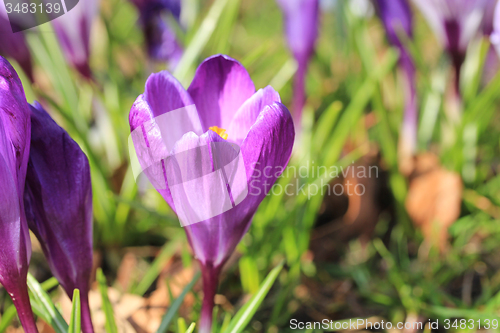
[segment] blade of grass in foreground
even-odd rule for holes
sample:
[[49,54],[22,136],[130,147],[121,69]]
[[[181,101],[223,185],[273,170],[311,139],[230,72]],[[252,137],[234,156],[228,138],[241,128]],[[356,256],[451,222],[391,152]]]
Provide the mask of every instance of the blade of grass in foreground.
[[49,295],[45,292],[43,288],[37,280],[29,273],[27,279],[29,289],[31,292],[34,299],[33,300],[36,304],[32,305],[35,311],[35,308],[39,310],[38,313],[42,318],[45,321],[58,333],[66,333],[68,330],[68,325],[52,301]]
[[75,289],[73,295],[73,300],[72,309],[69,327],[68,333],[80,333],[81,329],[81,310],[80,297],[80,293],[78,289]]
[[[162,321],[156,333],[165,333],[167,330],[171,322],[181,305],[184,299],[187,294],[193,287],[200,277],[200,271],[194,277],[192,281],[184,288],[182,292],[179,296],[171,305],[167,312],[162,319]],[[191,328],[192,324],[188,329],[188,332]]]
[[261,285],[257,293],[242,307],[231,321],[228,328],[223,333],[235,333],[243,331],[243,330],[250,321],[272,286],[282,269],[285,262],[282,262],[270,272],[264,281]]
[[193,332],[196,325],[194,322],[188,327],[188,328],[185,333],[191,333]]
[[3,333],[10,325],[10,324],[16,315],[17,313],[16,309],[14,305],[10,305],[5,311],[2,316],[0,322],[0,333]]
[[142,279],[135,288],[133,292],[139,295],[144,295],[144,294],[159,275],[166,262],[173,256],[178,247],[179,243],[176,241],[170,241],[163,247],[161,251],[158,255],[154,260],[150,267]]
[[105,314],[106,320],[105,329],[107,333],[116,333],[118,332],[114,316],[112,305],[108,297],[106,280],[101,268],[99,268],[96,275],[99,286],[100,291],[102,300],[102,307]]

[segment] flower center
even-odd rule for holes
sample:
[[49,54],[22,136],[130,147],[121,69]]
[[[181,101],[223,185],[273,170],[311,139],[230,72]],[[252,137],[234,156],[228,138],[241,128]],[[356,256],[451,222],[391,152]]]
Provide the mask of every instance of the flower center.
[[220,128],[216,126],[213,126],[208,128],[213,131],[219,135],[219,136],[225,140],[227,140],[228,136],[225,129]]

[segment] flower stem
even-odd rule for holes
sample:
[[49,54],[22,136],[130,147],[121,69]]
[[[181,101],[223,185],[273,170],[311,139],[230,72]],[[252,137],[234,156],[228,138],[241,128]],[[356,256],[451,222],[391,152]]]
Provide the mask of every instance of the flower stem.
[[88,298],[88,295],[89,294],[85,293],[81,295],[81,324],[82,332],[85,333],[94,333],[94,331],[92,323],[91,315]]
[[23,328],[26,333],[37,333],[38,331],[35,322],[30,302],[26,283],[19,288],[16,293],[9,293],[17,311],[19,319]]
[[210,333],[212,326],[212,317],[214,305],[214,298],[217,290],[219,279],[220,267],[214,267],[210,264],[205,265],[201,264],[202,269],[203,289],[204,295],[201,312],[201,316],[200,320],[199,333]]
[[398,159],[400,171],[405,175],[409,175],[413,168],[413,157],[416,153],[417,149],[418,112],[416,96],[415,69],[413,62],[408,54],[403,49],[399,65],[402,75],[402,79],[405,90],[405,107],[404,116],[399,139],[398,148]]
[[450,103],[449,108],[448,106],[449,112],[449,116],[453,124],[458,123],[461,117],[462,113],[462,98],[460,90],[461,69],[464,61],[465,56],[458,54],[452,57],[453,71],[453,86]]

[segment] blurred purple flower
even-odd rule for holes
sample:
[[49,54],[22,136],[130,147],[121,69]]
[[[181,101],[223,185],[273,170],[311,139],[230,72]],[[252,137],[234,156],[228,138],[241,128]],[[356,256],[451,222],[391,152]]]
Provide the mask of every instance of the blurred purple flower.
[[172,67],[175,67],[182,55],[182,49],[177,41],[175,33],[162,16],[163,13],[169,12],[179,21],[180,18],[181,4],[180,0],[131,0],[139,11],[140,18],[139,19],[144,31],[144,36],[149,55],[152,59],[160,61],[168,61]]
[[492,22],[493,28],[492,32],[490,35],[490,39],[491,43],[495,48],[497,52],[498,56],[500,56],[500,2],[498,2],[494,11],[493,24]]
[[418,121],[415,74],[415,67],[411,56],[400,38],[406,35],[409,39],[413,38],[413,19],[411,9],[407,0],[375,0],[375,6],[385,28],[389,42],[398,48],[400,53],[399,64],[402,73],[405,86],[405,110],[402,130],[399,145],[399,150],[402,164],[416,152],[417,144],[417,129]]
[[0,13],[0,55],[11,58],[17,61],[30,80],[33,81],[32,61],[30,52],[28,48],[24,34],[21,32],[13,33],[10,23],[7,19],[6,13]]
[[319,20],[319,0],[277,0],[284,14],[284,25],[285,33],[288,45],[298,64],[298,68],[294,80],[293,96],[292,107],[297,129],[301,124],[301,118],[302,110],[306,100],[305,91],[305,78],[310,57],[313,55],[316,41],[318,36]]
[[464,60],[467,47],[472,38],[476,35],[481,26],[481,22],[487,2],[486,0],[412,0],[415,4],[422,12],[435,32],[438,38],[443,44],[451,59],[455,70],[455,88],[458,92],[460,75],[460,70]]
[[493,26],[494,14],[495,10],[498,0],[485,0],[486,2],[483,19],[482,18],[481,27],[482,33],[487,36],[491,35],[493,31]]
[[181,46],[178,43],[174,32],[162,18],[161,15],[155,15],[143,23],[146,42],[148,53],[152,59],[163,61],[168,61],[171,67],[174,68],[179,61],[183,53]]
[[413,36],[413,19],[411,10],[407,0],[375,0],[374,2],[377,12],[381,19],[387,34],[388,39],[390,43],[396,46],[406,53],[407,53],[399,37],[405,34],[411,39]]
[[181,0],[131,0],[132,3],[139,9],[141,17],[148,17],[160,11],[166,10],[170,11],[175,18],[179,21],[181,9]]
[[495,13],[498,1],[496,0],[486,0],[487,2],[482,22],[481,28],[483,35],[490,38],[491,44],[488,50],[483,68],[483,72],[482,83],[485,85],[490,82],[497,73],[499,69],[500,65],[500,60],[495,49],[495,45],[494,38],[491,38],[493,34],[494,30],[494,23]]
[[[129,117],[131,131],[141,127],[146,141],[152,148],[162,144],[162,136],[146,132],[145,125],[156,117],[187,106],[195,104],[204,134],[199,136],[193,132],[185,133],[176,144],[172,152],[185,151],[201,143],[227,145],[238,145],[241,149],[245,169],[247,186],[252,189],[241,203],[221,214],[206,220],[185,227],[189,242],[202,267],[204,286],[204,296],[200,326],[200,333],[210,332],[215,295],[221,269],[249,227],[254,214],[276,179],[286,166],[291,154],[295,136],[292,118],[286,107],[280,103],[279,94],[270,86],[255,92],[254,84],[244,67],[238,62],[226,56],[218,55],[206,59],[198,68],[187,92],[175,78],[165,71],[150,76],[147,82],[144,94],[140,95],[132,107]],[[170,170],[163,170],[162,179],[167,188],[156,188],[175,212],[176,210],[166,175]],[[207,187],[203,195],[212,200],[218,200],[217,195],[211,192],[212,188]],[[181,132],[185,124],[181,122],[172,125]],[[191,168],[194,173],[199,165],[193,164]],[[213,155],[211,170],[215,169]],[[153,183],[157,182],[147,173]],[[227,134],[221,129],[227,129]]]
[[88,300],[89,285],[93,259],[92,254],[92,193],[89,163],[86,156],[75,141],[71,139],[67,132],[56,124],[40,104],[35,102],[35,107],[31,106],[31,149],[27,172],[25,195],[26,216],[30,228],[39,240],[52,272],[71,299],[75,288],[79,289],[81,294],[82,328],[84,333],[93,333]]
[[29,157],[30,143],[30,113],[21,82],[17,74],[8,61],[0,56],[0,182],[1,186],[0,195],[0,237],[3,244],[0,248],[0,282],[9,294],[17,310],[18,315],[25,332],[32,333],[37,331],[29,299],[27,287],[27,277],[29,261],[31,254],[31,246],[24,208],[23,194],[24,192],[26,171]]
[[52,23],[63,52],[68,62],[86,78],[91,78],[92,74],[89,64],[90,48],[90,34],[92,23],[97,14],[98,6],[98,0],[80,0],[75,7],[70,10],[65,14],[53,20]]

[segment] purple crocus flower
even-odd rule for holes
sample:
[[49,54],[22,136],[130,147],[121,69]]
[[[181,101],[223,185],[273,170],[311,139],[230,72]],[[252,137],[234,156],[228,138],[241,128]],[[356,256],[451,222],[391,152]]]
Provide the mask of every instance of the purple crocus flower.
[[55,32],[58,38],[63,52],[68,62],[86,78],[91,78],[92,73],[89,66],[90,46],[90,33],[92,23],[97,13],[98,5],[98,0],[80,0],[74,7],[65,14],[57,18],[52,21]]
[[30,52],[28,48],[24,34],[20,32],[14,33],[13,34],[11,26],[6,16],[1,15],[5,13],[0,13],[0,55],[11,58],[17,61],[30,80],[33,81],[32,61]]
[[[178,132],[180,139],[175,143],[171,154],[188,151],[203,144],[212,147],[216,145],[222,146],[222,150],[234,151],[232,147],[239,146],[243,161],[243,185],[249,188],[248,195],[238,204],[233,204],[239,199],[231,197],[230,209],[220,214],[196,223],[185,226],[189,242],[197,259],[201,263],[204,288],[204,297],[200,325],[200,333],[210,332],[215,295],[222,267],[248,229],[255,211],[287,164],[291,154],[295,135],[293,122],[290,113],[280,101],[279,94],[270,86],[256,92],[250,76],[240,63],[226,56],[218,55],[206,59],[198,68],[187,92],[178,81],[166,71],[151,75],[147,81],[144,94],[140,95],[132,107],[129,117],[131,131],[139,130],[148,147],[162,149],[164,137],[159,133],[148,129],[151,123],[176,111],[181,121],[169,124],[168,132]],[[159,192],[178,215],[183,208],[174,204],[173,184],[167,175],[171,172],[169,158],[158,161],[159,168],[146,173]],[[207,160],[195,154],[186,160],[191,162],[180,166],[188,173],[196,175],[207,161],[209,170],[217,170],[219,162],[212,149]],[[208,185],[194,195],[200,195],[212,205],[217,205],[221,195]],[[191,118],[199,118],[199,134],[189,131]],[[188,109],[194,106],[196,113],[189,113]],[[138,142],[134,141],[137,150]]]
[[292,53],[298,64],[298,68],[294,78],[292,107],[296,126],[300,128],[302,109],[306,101],[305,90],[305,78],[310,57],[313,55],[316,41],[318,36],[319,16],[319,0],[277,0],[284,14],[284,23],[285,33],[288,45]]
[[56,124],[40,104],[36,103],[31,108],[31,148],[27,172],[25,195],[26,216],[30,228],[37,237],[54,275],[71,299],[75,288],[80,289],[81,295],[82,327],[84,333],[93,333],[88,300],[89,285],[93,259],[92,254],[92,193],[89,163],[86,156],[75,141],[71,139],[67,132]]
[[464,60],[467,47],[470,41],[478,32],[487,2],[486,0],[413,0],[416,6],[421,10],[436,34],[438,38],[444,46],[450,57],[455,71],[455,89],[458,94],[459,89],[460,70]]
[[405,168],[404,164],[408,162],[416,151],[417,143],[417,130],[418,120],[415,75],[415,67],[411,56],[406,48],[400,38],[405,35],[409,38],[413,38],[413,19],[411,10],[407,0],[375,0],[375,5],[387,34],[387,37],[390,43],[399,49],[400,54],[399,65],[405,85],[405,110],[403,123],[399,145],[401,167]]
[[15,71],[5,58],[0,57],[0,182],[1,186],[0,195],[0,236],[2,244],[0,248],[0,282],[10,295],[15,306],[20,320],[25,332],[32,333],[37,331],[29,299],[27,287],[27,277],[29,261],[31,254],[31,246],[24,208],[23,196],[25,184],[25,177],[29,157],[30,143],[30,111],[20,79]]
[[168,61],[172,67],[176,65],[182,56],[182,49],[177,41],[175,33],[162,16],[163,13],[169,12],[179,21],[180,17],[181,5],[180,0],[131,0],[139,11],[140,15],[139,19],[144,31],[144,35],[149,55],[152,59],[160,61]]

